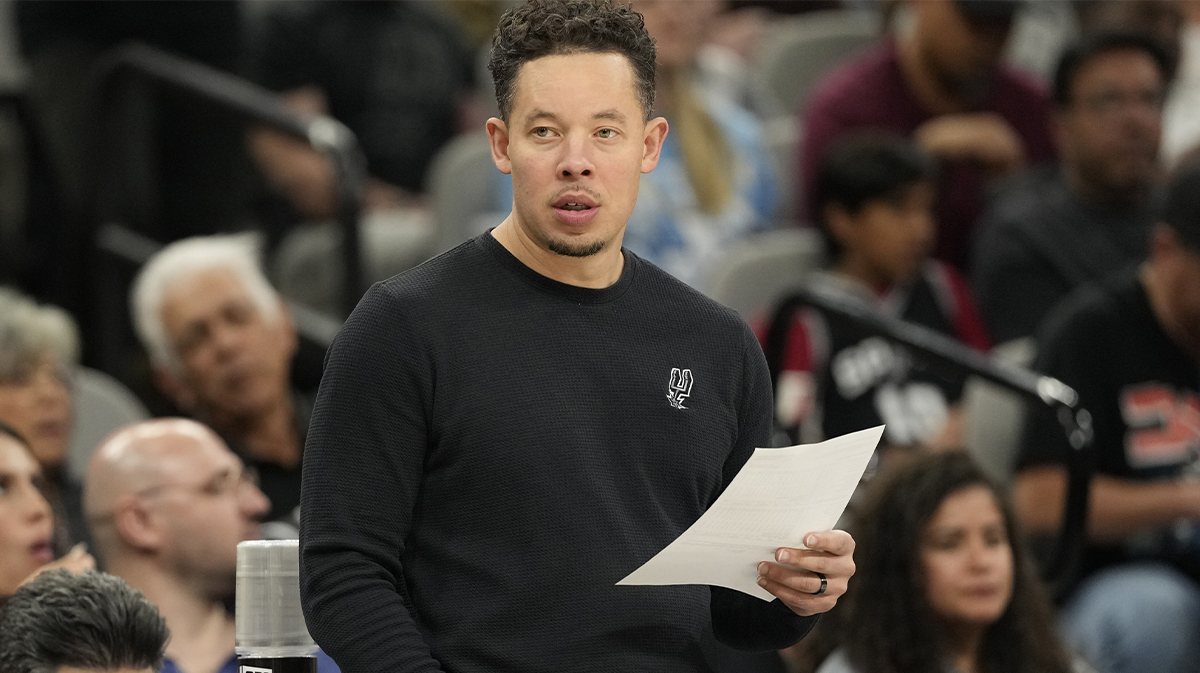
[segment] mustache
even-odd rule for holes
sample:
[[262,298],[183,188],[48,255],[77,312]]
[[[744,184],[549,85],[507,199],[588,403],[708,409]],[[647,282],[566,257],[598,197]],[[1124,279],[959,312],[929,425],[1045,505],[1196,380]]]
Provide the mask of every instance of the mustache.
[[582,193],[587,195],[599,204],[601,199],[597,193],[588,187],[581,185],[562,188],[549,199],[549,203],[554,203],[567,194],[578,194]]

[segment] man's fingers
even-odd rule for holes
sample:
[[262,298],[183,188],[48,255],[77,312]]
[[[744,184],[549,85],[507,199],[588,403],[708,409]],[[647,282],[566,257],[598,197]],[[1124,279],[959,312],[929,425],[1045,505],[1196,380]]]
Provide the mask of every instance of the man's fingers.
[[821,551],[836,555],[847,555],[852,554],[855,544],[851,535],[845,531],[837,530],[810,533],[805,536],[804,543],[808,548],[814,551]]
[[776,597],[795,613],[802,616],[808,616],[826,612],[836,606],[838,595],[825,594],[820,596],[815,596],[808,592],[799,591],[789,586],[762,577],[761,586]]

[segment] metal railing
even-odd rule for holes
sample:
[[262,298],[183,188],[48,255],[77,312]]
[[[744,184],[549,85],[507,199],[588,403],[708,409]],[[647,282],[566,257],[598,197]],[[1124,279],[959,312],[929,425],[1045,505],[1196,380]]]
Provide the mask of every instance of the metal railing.
[[1090,412],[1080,407],[1077,392],[1060,381],[1025,368],[998,362],[938,332],[879,313],[859,301],[855,301],[836,291],[825,288],[809,287],[798,291],[783,300],[774,312],[765,340],[764,348],[773,384],[778,382],[788,330],[799,311],[806,307],[812,307],[836,319],[844,320],[865,333],[876,335],[905,346],[917,360],[952,373],[974,375],[1016,393],[1053,411],[1062,426],[1072,450],[1067,465],[1067,491],[1061,528],[1045,567],[1045,573],[1056,596],[1061,597],[1074,585],[1086,546],[1086,532],[1091,479],[1094,465],[1093,437]]

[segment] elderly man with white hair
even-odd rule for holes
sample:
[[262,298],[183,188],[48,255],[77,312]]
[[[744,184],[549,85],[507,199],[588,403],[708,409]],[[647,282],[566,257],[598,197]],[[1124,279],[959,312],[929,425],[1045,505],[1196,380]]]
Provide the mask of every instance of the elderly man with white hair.
[[256,474],[272,505],[267,520],[290,524],[291,529],[268,531],[268,536],[294,536],[300,492],[301,460],[311,402],[290,388],[290,364],[297,348],[297,335],[287,307],[261,271],[256,240],[246,234],[187,238],[167,246],[147,262],[135,281],[131,295],[131,309],[137,333],[150,358],[155,384],[183,411],[213,428]]

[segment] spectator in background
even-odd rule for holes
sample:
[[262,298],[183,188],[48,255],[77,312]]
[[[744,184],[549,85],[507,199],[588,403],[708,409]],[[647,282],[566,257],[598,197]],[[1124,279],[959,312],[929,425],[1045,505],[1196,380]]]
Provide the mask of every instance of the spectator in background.
[[155,383],[180,409],[211,426],[258,475],[262,489],[272,502],[268,520],[285,524],[290,528],[269,534],[273,537],[294,537],[298,520],[302,455],[312,401],[291,387],[289,366],[297,347],[297,335],[288,309],[262,273],[253,239],[240,235],[189,238],[167,246],[147,262],[136,279],[131,292],[131,313],[140,339],[150,358]]
[[733,101],[712,94],[699,85],[696,57],[704,39],[704,29],[720,9],[719,3],[708,0],[681,3],[670,0],[638,0],[632,7],[643,15],[647,32],[654,38],[658,49],[657,110],[671,125],[657,168],[643,177],[636,207],[627,224],[624,246],[692,286],[703,289],[706,273],[732,242],[770,226],[778,192],[770,160],[761,138],[761,126],[756,117]]
[[[1120,273],[1102,284],[1081,289],[1058,308],[1040,336],[1036,369],[1065,382],[1078,392],[1081,406],[1091,412],[1096,458],[1092,482],[1085,578],[1064,607],[1063,618],[1070,640],[1105,673],[1135,671],[1194,672],[1200,659],[1200,474],[1200,255],[1200,165],[1192,164],[1168,185],[1163,222],[1153,229],[1147,262],[1137,272]],[[1048,413],[1028,418],[1014,493],[1024,526],[1033,533],[1051,533],[1059,528],[1066,488],[1066,459],[1072,450],[1060,426]]]
[[852,529],[857,540],[857,572],[845,604],[823,621],[808,641],[795,648],[803,672],[819,664],[818,673],[932,673],[936,671],[1054,673],[1089,670],[1085,667],[1073,667],[1056,634],[1053,614],[1034,567],[1020,545],[1014,516],[1002,492],[963,452],[918,456],[894,465],[869,485],[862,508],[853,513]]
[[75,543],[87,540],[87,529],[82,517],[79,485],[69,478],[66,466],[66,457],[71,429],[72,400],[69,375],[79,359],[79,337],[74,322],[66,312],[56,307],[38,304],[11,288],[0,287],[0,421],[11,426],[27,440],[29,449],[39,464],[44,477],[45,495],[53,507],[57,528],[54,538],[54,551],[62,553]]
[[0,671],[11,673],[157,673],[162,669],[164,648],[170,634],[162,617],[146,598],[119,579],[107,574],[91,571],[76,575],[61,570],[43,574],[17,592],[0,610]]
[[[423,190],[426,169],[439,148],[467,125],[475,60],[456,26],[426,3],[405,1],[371,2],[343,1],[272,3],[261,35],[255,40],[253,66],[257,82],[282,94],[287,105],[300,114],[328,114],[348,126],[358,136],[371,178],[363,195],[363,204],[368,210],[404,206]],[[332,165],[305,143],[264,128],[251,132],[250,151],[271,181],[284,193],[303,216],[317,221],[334,217],[337,203],[335,175]]]
[[972,280],[987,326],[998,343],[1033,335],[1048,312],[1076,286],[1105,277],[1144,258],[1147,237],[1153,218],[1159,177],[1158,158],[1164,96],[1171,77],[1171,61],[1165,49],[1151,37],[1137,33],[1097,33],[1065,51],[1055,74],[1056,131],[1061,155],[1060,165],[1036,169],[1014,179],[993,201],[977,235],[972,266]]
[[24,439],[12,428],[0,422],[0,600],[14,593],[20,585],[42,571],[58,568],[80,571],[94,567],[94,559],[79,545],[62,558],[55,562],[52,544],[54,518],[52,509],[42,494],[44,480],[40,468],[30,453]]
[[[843,139],[828,153],[820,169],[812,199],[834,260],[829,271],[815,274],[810,283],[874,310],[947,334],[983,351],[989,344],[964,281],[950,266],[930,259],[935,237],[933,206],[937,176],[934,161],[917,146],[898,137],[870,134]],[[783,427],[800,427],[799,437],[809,440],[832,437],[882,423],[887,425],[884,445],[959,448],[963,443],[960,401],[964,382],[915,369],[905,349],[840,322],[825,320],[817,311],[806,311],[790,325],[780,354],[781,368],[776,393],[776,419]]]
[[[143,593],[161,612],[173,634],[166,651],[165,673],[236,673],[234,618],[227,608],[235,594],[237,543],[258,537],[257,519],[267,512],[268,504],[262,492],[255,487],[245,466],[208,427],[187,419],[158,419],[129,426],[112,435],[94,454],[85,482],[85,506],[95,539],[112,572]],[[321,653],[318,662],[319,673],[337,672],[335,664]]]
[[1144,33],[1158,40],[1165,48],[1173,63],[1177,62],[1180,52],[1180,41],[1184,18],[1181,5],[1190,0],[1073,0],[1081,34],[1087,36],[1098,33],[1124,30]]
[[935,257],[962,269],[966,266],[971,232],[983,209],[984,190],[990,180],[1054,158],[1048,101],[1043,91],[1031,81],[1000,65],[1002,53],[1018,2],[1003,0],[912,0],[906,4],[915,19],[910,30],[833,72],[818,87],[807,110],[802,113],[806,133],[801,155],[801,192],[807,201],[809,218],[821,216],[813,201],[819,169],[829,148],[840,138],[855,131],[878,129],[910,136],[942,164],[935,209],[937,227]]

